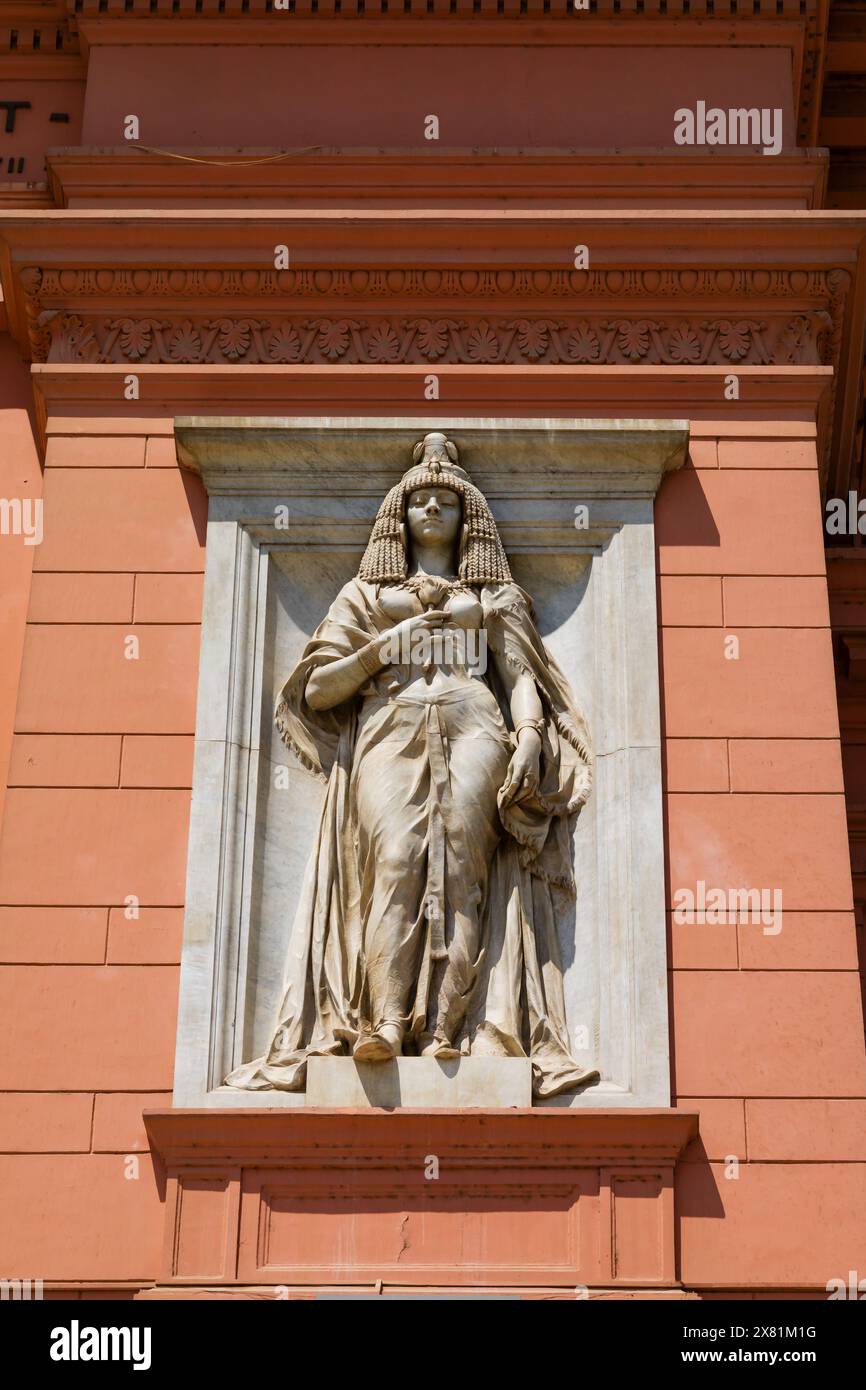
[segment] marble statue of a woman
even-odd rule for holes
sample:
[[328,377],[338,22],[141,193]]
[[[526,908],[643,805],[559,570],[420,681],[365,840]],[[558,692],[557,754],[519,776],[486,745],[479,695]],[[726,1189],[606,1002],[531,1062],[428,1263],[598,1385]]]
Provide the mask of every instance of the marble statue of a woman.
[[416,445],[413,466],[383,500],[356,578],[344,585],[282,690],[275,717],[282,736],[304,766],[327,782],[323,811],[289,942],[286,984],[268,1055],[235,1070],[225,1083],[236,1088],[304,1090],[307,1057],[351,1053],[358,1061],[388,1060],[401,1053],[442,1058],[481,1054],[531,1058],[534,1096],[550,1096],[598,1079],[598,1071],[581,1068],[569,1053],[553,894],[573,891],[570,824],[590,791],[590,752],[586,728],[564,676],[540,640],[529,598],[514,582],[487,500],[457,463],[457,448],[439,432]]

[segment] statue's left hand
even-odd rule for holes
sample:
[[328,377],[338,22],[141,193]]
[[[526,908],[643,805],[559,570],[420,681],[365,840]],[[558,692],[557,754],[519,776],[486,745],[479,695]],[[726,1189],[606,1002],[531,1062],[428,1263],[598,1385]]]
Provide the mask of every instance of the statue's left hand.
[[499,799],[501,807],[509,805],[512,801],[530,796],[538,790],[539,780],[540,741],[534,740],[521,740],[510,761],[505,780],[501,789]]

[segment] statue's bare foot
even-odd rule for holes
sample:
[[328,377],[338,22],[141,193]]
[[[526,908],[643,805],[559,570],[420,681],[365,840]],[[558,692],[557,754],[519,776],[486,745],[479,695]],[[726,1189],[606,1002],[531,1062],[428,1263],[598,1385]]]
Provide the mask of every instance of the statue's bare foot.
[[445,1040],[433,1035],[420,1049],[420,1055],[434,1057],[439,1060],[447,1060],[460,1057],[460,1051]]
[[353,1047],[353,1058],[358,1061],[384,1061],[391,1060],[399,1054],[402,1041],[402,1033],[399,1027],[393,1024],[384,1024],[371,1034],[360,1037]]

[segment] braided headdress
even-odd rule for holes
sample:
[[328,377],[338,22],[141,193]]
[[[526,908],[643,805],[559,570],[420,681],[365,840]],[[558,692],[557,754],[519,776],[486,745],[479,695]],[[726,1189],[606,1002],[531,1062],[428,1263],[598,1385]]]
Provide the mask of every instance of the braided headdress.
[[467,473],[457,463],[457,447],[442,434],[434,431],[414,446],[412,466],[388,493],[380,506],[358,573],[358,578],[372,583],[399,582],[407,577],[406,528],[405,520],[406,498],[416,489],[431,487],[446,488],[461,497],[463,513],[463,539],[458,577],[472,586],[511,582],[509,565],[495,522],[485,497],[470,481]]

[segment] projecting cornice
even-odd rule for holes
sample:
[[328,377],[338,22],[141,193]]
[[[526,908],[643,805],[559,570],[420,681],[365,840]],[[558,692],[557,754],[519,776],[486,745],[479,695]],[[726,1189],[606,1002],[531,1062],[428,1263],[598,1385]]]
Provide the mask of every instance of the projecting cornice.
[[[401,364],[432,373],[450,364],[478,368],[516,366],[541,372],[554,367],[772,367],[832,365],[836,374],[835,399],[822,425],[827,467],[832,437],[839,457],[850,458],[863,347],[863,262],[866,213],[599,213],[576,209],[494,212],[442,208],[433,210],[299,209],[279,213],[97,212],[5,213],[0,220],[10,324],[32,360],[52,363],[357,366],[377,370]],[[575,244],[589,247],[589,270],[573,269]],[[274,247],[289,247],[289,270],[274,270]]]
[[211,148],[157,149],[135,145],[110,148],[67,148],[50,151],[46,160],[52,198],[44,203],[60,208],[187,207],[193,177],[198,208],[356,207],[391,208],[398,188],[402,207],[431,208],[437,206],[547,208],[566,207],[643,209],[669,206],[673,188],[678,209],[816,209],[824,207],[829,159],[825,150],[789,150],[769,159],[752,150],[686,149],[466,148],[433,147],[422,150],[389,148],[244,149]]
[[[608,418],[619,412],[630,418],[677,417],[717,422],[725,369],[712,367],[582,366],[545,368],[447,365],[439,369],[443,389],[440,401],[425,401],[424,411],[432,417],[471,413],[471,403],[481,400],[492,415],[506,408],[528,415],[578,415],[589,418]],[[424,378],[418,368],[397,365],[372,368],[360,366],[142,364],[136,368],[140,400],[152,411],[173,417],[208,411],[255,418],[284,412],[288,402],[305,402],[323,414],[349,408],[355,413],[417,413]],[[32,374],[38,416],[44,425],[48,415],[67,418],[85,413],[105,423],[118,411],[129,414],[123,391],[129,368],[120,365],[34,364]],[[833,382],[830,367],[745,367],[738,368],[741,390],[736,419],[789,421],[799,437],[803,420],[813,416]]]

